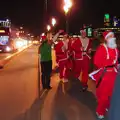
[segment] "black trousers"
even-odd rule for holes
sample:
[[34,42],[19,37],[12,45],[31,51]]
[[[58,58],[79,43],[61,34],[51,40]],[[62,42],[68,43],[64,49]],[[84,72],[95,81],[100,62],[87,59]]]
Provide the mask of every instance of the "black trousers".
[[42,80],[42,84],[43,88],[49,88],[50,86],[50,78],[52,70],[52,60],[50,61],[41,62],[41,66]]

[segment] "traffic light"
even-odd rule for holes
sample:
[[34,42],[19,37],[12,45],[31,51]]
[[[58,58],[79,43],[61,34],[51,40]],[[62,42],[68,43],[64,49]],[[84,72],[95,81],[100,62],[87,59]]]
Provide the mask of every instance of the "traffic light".
[[104,22],[110,22],[110,15],[109,14],[105,14],[104,17]]
[[110,15],[109,14],[105,14],[104,17],[104,25],[105,27],[109,27],[110,25]]
[[105,14],[105,18],[108,19],[110,18],[109,14]]
[[86,29],[87,37],[93,37],[93,28],[91,27],[87,27]]

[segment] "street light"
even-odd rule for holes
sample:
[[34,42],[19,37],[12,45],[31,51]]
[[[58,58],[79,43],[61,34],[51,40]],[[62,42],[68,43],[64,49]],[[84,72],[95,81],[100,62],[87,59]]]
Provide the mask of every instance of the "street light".
[[47,25],[47,30],[50,31],[51,27],[50,25]]
[[56,23],[56,19],[54,18],[52,18],[52,24],[54,27]]
[[20,29],[23,29],[23,27],[20,27]]
[[65,14],[67,14],[69,10],[67,6],[65,4],[64,6],[64,10]]
[[45,33],[42,33],[41,36],[45,36]]
[[64,7],[63,7],[66,17],[66,31],[68,34],[68,28],[69,30],[68,26],[69,28],[68,21],[68,13],[71,7],[72,7],[72,3],[71,0],[64,0]]
[[72,4],[71,0],[64,0],[64,4],[69,10],[72,6]]

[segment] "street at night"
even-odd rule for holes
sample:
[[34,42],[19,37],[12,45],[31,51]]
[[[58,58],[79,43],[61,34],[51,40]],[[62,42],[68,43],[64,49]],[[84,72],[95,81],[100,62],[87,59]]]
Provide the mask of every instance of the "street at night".
[[28,0],[13,1],[7,0],[3,0],[0,9],[0,83],[0,120],[120,120],[120,115],[118,111],[120,111],[120,81],[120,21],[119,2],[115,0],[114,1],[100,0],[99,1],[81,0]]
[[[94,83],[90,82],[89,81],[90,87],[90,91],[93,91],[84,93],[80,92],[80,82],[78,81],[73,81],[73,85],[69,91],[65,94],[62,88],[62,84],[59,80],[58,74],[57,73],[53,74],[52,79],[52,83],[53,89],[48,92],[49,91],[42,91],[42,88],[40,88],[40,99],[38,99],[38,47],[36,46],[31,46],[31,47],[27,49],[20,53],[8,62],[5,66],[5,68],[0,70],[0,119],[3,120],[33,120],[33,118],[36,120],[79,120],[77,119],[86,120],[96,120],[95,117],[95,113],[96,101],[94,96],[92,92],[94,93],[95,88]],[[55,63],[55,59],[53,58],[53,59]]]
[[[41,95],[40,100],[36,99],[38,98],[38,55],[37,51],[38,47],[36,46],[32,46],[19,54],[16,56],[6,64],[5,68],[0,70],[0,119],[3,120],[32,120],[34,116],[34,120],[53,120],[53,118],[59,120],[72,120],[76,120],[79,118],[82,120],[87,120],[88,117],[91,120],[95,119],[94,115],[95,105],[95,99],[92,93],[88,92],[84,94],[79,91],[79,87],[75,84],[72,89],[72,90],[65,94],[63,92],[61,84],[59,80],[58,74],[53,74],[52,79],[52,84],[53,88],[50,92],[44,91],[45,92],[41,91]],[[72,111],[73,115],[71,117],[71,113]],[[61,117],[65,117],[66,118],[61,118]],[[74,88],[78,87],[78,89]],[[40,117],[41,114],[41,119]],[[49,117],[51,116],[52,118]]]
[[0,70],[0,119],[3,120],[11,120],[18,115],[24,113],[32,104],[37,97],[38,93],[38,82],[37,84],[38,77],[37,72],[38,74],[38,62],[37,47],[33,47],[33,46],[29,48],[22,52],[11,60],[9,62],[5,67],[5,68]]
[[0,60],[1,60],[11,55],[13,53],[0,53]]

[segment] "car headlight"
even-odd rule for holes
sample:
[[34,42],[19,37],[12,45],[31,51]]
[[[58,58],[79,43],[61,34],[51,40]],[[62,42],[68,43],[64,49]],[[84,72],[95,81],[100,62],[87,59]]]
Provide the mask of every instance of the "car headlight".
[[11,51],[11,48],[7,46],[6,49],[7,52]]

